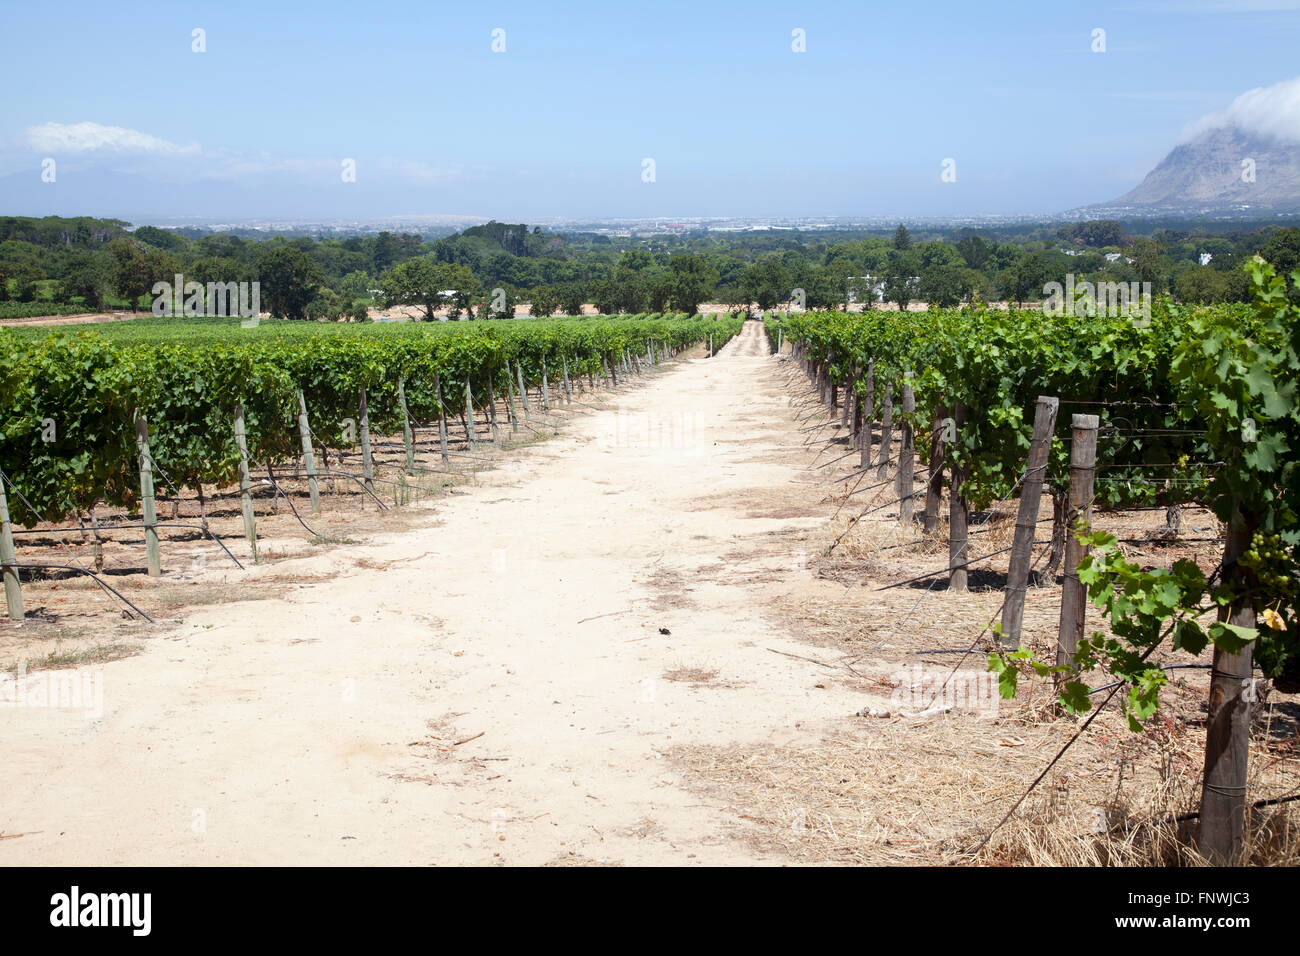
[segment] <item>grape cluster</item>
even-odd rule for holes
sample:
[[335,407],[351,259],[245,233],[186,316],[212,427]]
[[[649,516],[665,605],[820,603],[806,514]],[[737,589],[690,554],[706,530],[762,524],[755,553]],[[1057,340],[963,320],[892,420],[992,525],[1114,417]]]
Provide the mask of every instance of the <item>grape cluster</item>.
[[1294,556],[1278,534],[1257,531],[1252,539],[1251,546],[1238,562],[1244,567],[1253,571],[1262,588],[1271,594],[1294,598],[1300,588],[1294,575],[1296,564]]

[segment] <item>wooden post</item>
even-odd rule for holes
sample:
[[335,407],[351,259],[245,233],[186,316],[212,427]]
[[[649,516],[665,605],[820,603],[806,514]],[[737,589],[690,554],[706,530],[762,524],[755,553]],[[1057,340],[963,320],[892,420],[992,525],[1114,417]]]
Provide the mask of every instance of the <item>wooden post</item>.
[[859,434],[860,461],[859,468],[864,469],[869,468],[871,457],[874,408],[874,359],[868,359],[865,389],[862,401],[862,424]]
[[517,361],[516,366],[518,377],[519,390],[525,412],[525,417],[527,421],[531,421],[531,410],[528,398],[526,386],[522,371],[522,367],[521,363]]
[[849,428],[849,447],[857,450],[860,428],[860,403],[857,391],[857,382],[861,372],[860,368],[855,365],[850,372],[849,382],[846,388],[846,418]]
[[298,392],[299,408],[299,430],[305,470],[308,477],[310,502],[312,513],[320,510],[319,490],[316,472],[313,445],[308,420],[308,416],[304,393],[300,388]]
[[515,406],[515,394],[514,390],[513,377],[510,373],[507,361],[505,373],[508,389],[508,415],[511,425],[512,433],[517,433],[518,429],[518,423],[517,412]]
[[549,391],[548,372],[544,356],[541,361],[542,369],[542,399],[544,411],[549,411]]
[[948,411],[946,404],[940,403],[935,406],[929,466],[930,471],[927,483],[927,489],[923,528],[925,536],[930,537],[938,533],[942,486],[942,477],[945,464],[945,432],[949,426]]
[[[964,493],[966,469],[954,462],[951,468],[949,538],[949,592],[962,593],[967,591],[967,569],[962,567],[968,560],[968,506]],[[959,402],[954,405],[953,418],[954,425],[952,436],[955,444],[966,416],[966,407]]]
[[13,538],[4,477],[0,475],[0,573],[3,577],[6,604],[9,618],[14,621],[24,621],[24,609],[20,586],[18,563]]
[[1016,649],[1019,645],[1026,590],[1042,491],[1059,402],[1055,397],[1039,396],[1036,406],[1033,430],[1025,474],[1021,486],[1021,494],[1009,567],[999,643],[1005,648]]
[[495,391],[492,376],[490,370],[487,373],[489,397],[488,402],[488,411],[492,437],[492,441],[495,443],[499,442],[499,431],[495,406]]
[[255,516],[252,499],[243,402],[236,404],[234,420],[234,436],[240,456],[239,475],[242,514],[245,533],[254,564],[258,562],[258,554]]
[[904,417],[901,427],[900,455],[895,480],[895,491],[900,503],[899,520],[901,524],[906,525],[911,521],[914,511],[914,462],[915,456],[913,427],[910,416],[915,412],[915,399],[912,381],[912,372],[907,372],[904,379],[902,409]]
[[439,406],[439,442],[441,460],[445,467],[450,465],[448,448],[445,404],[440,382],[440,375],[435,373],[435,392]]
[[135,422],[139,461],[143,520],[147,559],[147,572],[150,577],[157,577],[161,575],[159,538],[156,529],[156,510],[152,469],[152,461],[149,448],[147,419],[137,411]]
[[562,356],[563,367],[563,382],[565,401],[566,404],[571,404],[572,402],[570,381],[567,364],[567,356]]
[[469,448],[472,451],[476,451],[477,447],[475,423],[473,410],[472,393],[470,384],[467,377],[465,388],[465,415]]
[[778,328],[778,344],[777,351],[779,355],[782,351],[783,343],[783,329]]
[[[1237,653],[1229,653],[1217,647],[1213,651],[1201,809],[1196,846],[1214,865],[1240,865],[1245,836],[1246,796],[1252,702],[1253,698],[1253,640]],[[1219,619],[1238,627],[1250,629],[1257,627],[1255,606],[1249,593],[1258,586],[1253,573],[1237,564],[1241,555],[1249,549],[1259,519],[1234,511],[1224,552],[1224,576],[1230,591],[1243,595],[1219,611]]]
[[373,471],[373,458],[368,415],[367,390],[363,388],[360,393],[359,411],[360,421],[360,435],[362,451],[363,475],[363,481],[365,488],[373,494],[374,490]]
[[[404,378],[399,378],[397,387],[399,403],[403,419],[403,429],[405,456],[405,469],[408,474],[413,473],[414,467],[414,453],[413,436],[408,408],[404,392]],[[437,375],[435,375],[435,388],[437,381]],[[439,392],[439,398],[441,403],[441,396]]]
[[877,461],[878,468],[876,477],[876,481],[884,481],[888,473],[888,467],[891,459],[893,431],[893,405],[892,382],[886,381],[882,405],[882,422],[881,445]]
[[1066,519],[1065,565],[1060,614],[1056,663],[1059,667],[1070,665],[1084,632],[1087,591],[1078,578],[1078,566],[1091,549],[1076,537],[1076,523],[1080,522],[1090,531],[1093,505],[1098,419],[1095,415],[1074,414],[1072,420],[1072,437],[1069,482],[1069,501]]

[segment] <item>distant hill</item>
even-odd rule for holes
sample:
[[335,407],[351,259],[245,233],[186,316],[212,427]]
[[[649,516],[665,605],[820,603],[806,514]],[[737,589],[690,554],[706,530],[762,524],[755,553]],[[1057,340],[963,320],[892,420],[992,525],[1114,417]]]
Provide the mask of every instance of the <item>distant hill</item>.
[[1300,77],[1270,86],[1245,92],[1224,109],[1201,118],[1136,188],[1111,202],[1085,207],[1088,215],[1106,214],[1112,216],[1296,214],[1300,212]]
[[[1198,210],[1208,206],[1259,210],[1300,211],[1300,144],[1244,132],[1236,127],[1206,130],[1190,142],[1176,146],[1145,178],[1140,185],[1115,201],[1114,205],[1179,208],[1185,211]],[[1253,162],[1253,177],[1248,174]]]

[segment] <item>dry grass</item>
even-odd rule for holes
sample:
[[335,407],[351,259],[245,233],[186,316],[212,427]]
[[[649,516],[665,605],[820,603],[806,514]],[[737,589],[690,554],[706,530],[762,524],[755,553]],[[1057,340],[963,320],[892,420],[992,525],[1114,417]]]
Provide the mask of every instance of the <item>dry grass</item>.
[[[992,641],[987,626],[1000,616],[1008,556],[996,555],[971,567],[969,592],[947,591],[947,500],[942,503],[940,533],[927,541],[917,525],[900,523],[892,483],[844,499],[846,490],[876,483],[875,471],[837,483],[857,464],[853,456],[831,469],[808,469],[809,481],[791,483],[792,492],[819,501],[828,521],[823,531],[809,534],[811,580],[792,581],[767,607],[775,627],[815,645],[806,655],[842,683],[855,676],[871,711],[894,716],[829,718],[805,729],[806,743],[678,747],[671,753],[685,784],[725,802],[733,817],[732,836],[766,851],[782,851],[798,862],[890,864],[1197,866],[1205,863],[1190,846],[1203,771],[1208,673],[1204,670],[1175,670],[1162,694],[1162,712],[1137,735],[1128,729],[1118,702],[1103,710],[1049,770],[1050,762],[1081,728],[1077,721],[1056,716],[1050,686],[1022,684],[1018,700],[1000,703],[995,717],[956,711],[918,719],[899,715],[917,710],[884,699],[918,667],[930,674],[982,668]],[[1300,793],[1300,705],[1275,693],[1252,737],[1248,799],[1257,802]],[[1300,812],[1289,802],[1252,812],[1245,862],[1260,865],[1300,864]],[[1055,652],[1061,588],[1044,574],[1027,589],[1021,644],[1043,659]],[[979,557],[1011,546],[1018,502],[1014,499],[970,518],[970,556]],[[1182,540],[1174,545],[1142,541],[1124,546],[1130,557],[1149,566],[1167,566],[1181,556],[1212,566],[1219,545]],[[1166,518],[1160,511],[1097,514],[1094,525],[1122,537],[1156,537]],[[1189,508],[1183,515],[1183,536],[1216,536],[1219,526],[1207,512]],[[1051,498],[1040,504],[1039,540],[1050,536]],[[1090,607],[1087,628],[1105,628],[1096,609]],[[1165,662],[1192,663],[1191,657],[1170,652]],[[1044,569],[1046,547],[1038,546],[1036,570]],[[806,391],[796,375],[790,390],[797,398]],[[1087,678],[1094,687],[1110,680],[1100,672]]]
[[[1003,826],[998,824],[1078,726],[1072,721],[1047,719],[1041,709],[1019,707],[994,719],[952,713],[929,719],[858,719],[844,722],[808,746],[685,746],[672,752],[687,785],[727,801],[738,822],[732,835],[765,852],[782,851],[799,862],[868,864],[1045,865],[1203,865],[1188,843],[1187,815],[1198,799],[1204,734],[1188,731],[1186,721],[1171,716],[1137,736],[1126,731],[1119,712],[1105,712]],[[1300,865],[1300,823],[1291,804],[1262,810],[1252,818],[1248,864]],[[1296,790],[1295,769],[1279,774],[1268,759],[1266,743],[1256,740],[1250,798]]]

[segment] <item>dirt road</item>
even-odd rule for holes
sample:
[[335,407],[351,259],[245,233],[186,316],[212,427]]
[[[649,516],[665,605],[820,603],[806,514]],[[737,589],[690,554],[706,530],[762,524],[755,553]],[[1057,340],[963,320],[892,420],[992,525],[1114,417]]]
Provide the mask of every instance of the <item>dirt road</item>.
[[619,405],[577,417],[556,437],[484,476],[468,494],[438,502],[435,526],[252,570],[247,575],[293,572],[308,579],[284,598],[239,604],[241,573],[206,572],[229,588],[229,602],[196,609],[135,657],[103,666],[103,714],[34,707],[0,710],[7,755],[0,831],[0,864],[336,864],[749,863],[770,859],[741,839],[726,801],[686,789],[664,754],[679,744],[801,741],[819,721],[853,713],[863,696],[843,688],[814,689],[806,663],[772,652],[809,653],[766,613],[775,590],[803,578],[801,547],[826,514],[799,480],[808,458],[758,322],[715,357],[682,361],[617,397]]

